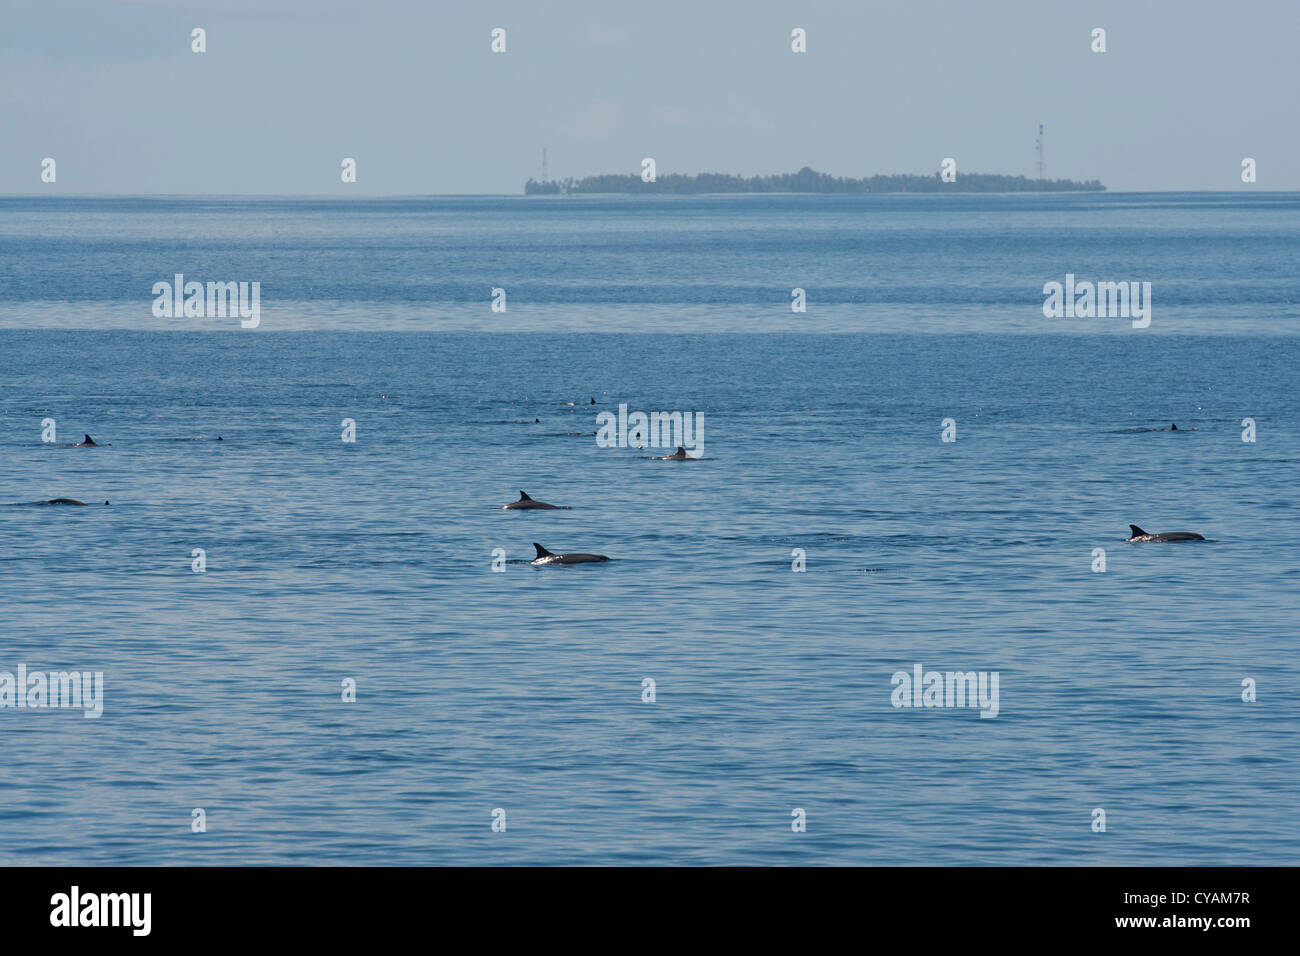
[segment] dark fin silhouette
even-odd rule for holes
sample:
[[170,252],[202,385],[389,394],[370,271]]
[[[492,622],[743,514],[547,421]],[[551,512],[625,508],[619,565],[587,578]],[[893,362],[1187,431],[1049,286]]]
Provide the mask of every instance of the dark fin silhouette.
[[110,501],[109,500],[105,500],[104,505],[106,506],[110,505]]
[[519,501],[531,501],[532,499],[525,492],[521,490],[520,495]]
[[1136,525],[1130,524],[1131,532],[1132,532],[1131,537],[1146,536],[1148,533],[1143,530]]
[[550,552],[538,543],[534,542],[534,546],[536,550],[536,558],[540,558],[548,556],[552,556],[553,552]]
[[590,401],[590,404],[593,405],[597,404],[595,399],[593,396]]
[[676,454],[678,455],[685,456],[686,452],[683,446],[677,446]]
[[1172,423],[1170,431],[1174,431],[1178,430],[1176,423]]
[[88,445],[95,445],[96,443],[89,434],[84,434],[83,444]]

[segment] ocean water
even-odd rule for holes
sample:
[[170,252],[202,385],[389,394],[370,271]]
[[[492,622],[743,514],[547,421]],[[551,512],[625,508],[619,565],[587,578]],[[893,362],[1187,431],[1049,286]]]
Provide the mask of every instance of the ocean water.
[[[630,197],[466,197],[360,201],[0,198],[0,328],[226,329],[229,321],[154,318],[152,286],[179,273],[189,281],[259,281],[264,330],[541,331],[1063,332],[1119,334],[1132,326],[1121,320],[1044,320],[1042,286],[1074,273],[1080,280],[1152,282],[1153,316],[1146,334],[1295,331],[1300,319],[1296,264],[1300,259],[1300,193]],[[807,312],[791,313],[793,288],[806,290]],[[491,311],[493,288],[506,291],[506,313]]]
[[[554,201],[499,198],[358,202],[0,199],[0,669],[103,671],[103,714],[0,707],[0,864],[1294,864],[1300,861],[1300,718],[1296,708],[1300,522],[1297,518],[1300,196],[782,197]],[[178,271],[193,279],[262,281],[262,325],[246,331],[233,319],[155,319],[151,286]],[[1066,275],[1153,282],[1153,321],[1044,319],[1041,286]],[[703,460],[657,461],[667,450],[599,447],[596,414],[619,407],[703,415]],[[998,716],[983,720],[977,708],[894,708],[892,675],[927,670],[997,672]],[[534,568],[533,541],[555,551],[598,551],[611,562]],[[1126,545],[1130,522],[1151,531],[1198,531],[1206,542]],[[566,511],[502,511],[521,489]],[[26,505],[61,495],[89,502],[86,508]],[[807,289],[809,312],[790,313],[792,286]],[[507,289],[508,312],[490,311],[491,287]],[[807,833],[791,832],[793,809],[806,811]],[[207,832],[191,832],[193,809],[204,808]],[[88,431],[102,447],[70,447]]]

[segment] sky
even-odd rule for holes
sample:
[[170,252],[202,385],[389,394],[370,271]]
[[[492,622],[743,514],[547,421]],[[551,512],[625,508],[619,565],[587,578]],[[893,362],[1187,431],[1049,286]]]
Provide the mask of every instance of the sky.
[[[539,173],[545,146],[551,178],[640,170],[643,157],[654,157],[658,173],[720,172],[747,175],[792,172],[804,166],[841,176],[935,172],[947,156],[964,172],[1036,175],[1036,126],[1044,123],[1047,177],[1100,180],[1111,189],[1300,189],[1300,131],[1294,99],[1300,87],[1298,0],[1078,0],[955,0],[552,2],[309,0],[0,0],[0,194],[294,194],[311,195],[516,194]],[[1240,181],[1244,157],[1256,159],[1257,183]],[[806,30],[807,53],[791,52],[791,30]],[[356,159],[357,182],[341,182],[342,159]],[[205,29],[207,52],[191,52],[191,30]],[[506,53],[490,50],[494,28],[505,29]],[[55,159],[56,182],[40,181],[45,157]],[[1106,53],[1092,52],[1094,28],[1106,30]]]

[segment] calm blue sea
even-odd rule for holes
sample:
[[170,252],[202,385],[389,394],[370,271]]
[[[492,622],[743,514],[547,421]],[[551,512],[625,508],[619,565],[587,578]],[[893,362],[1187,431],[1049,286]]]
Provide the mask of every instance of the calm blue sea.
[[[103,714],[0,707],[0,864],[1300,864],[1299,598],[1300,195],[1109,195],[527,199],[515,197],[375,201],[0,199],[0,671],[103,671]],[[703,461],[656,461],[671,450],[599,447],[596,414],[618,408],[703,414]],[[180,272],[193,281],[260,281],[261,325],[245,331],[234,318],[155,318],[151,286]],[[1065,278],[1152,282],[1152,321],[1044,318],[1042,285]],[[892,674],[916,667],[999,674],[997,718],[973,708],[894,708]],[[532,567],[533,543],[615,559],[571,567]],[[1196,531],[1207,542],[1126,545],[1130,522],[1151,531]],[[522,491],[570,510],[502,511]],[[22,504],[62,496],[86,500],[86,508]],[[808,312],[790,312],[792,288],[805,289]],[[70,447],[89,432],[102,447]]]

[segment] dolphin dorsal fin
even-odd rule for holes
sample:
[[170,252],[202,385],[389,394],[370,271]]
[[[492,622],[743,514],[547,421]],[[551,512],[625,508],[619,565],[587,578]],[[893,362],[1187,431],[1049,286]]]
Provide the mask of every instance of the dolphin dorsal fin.
[[677,447],[676,454],[683,456],[686,454],[684,447],[679,445]]
[[1138,537],[1147,535],[1147,533],[1139,527],[1133,524],[1130,524],[1131,531],[1132,533],[1131,537]]
[[552,552],[550,552],[538,543],[534,542],[534,546],[536,550],[536,557],[539,558],[552,555]]
[[83,440],[85,444],[94,444],[92,437],[88,434],[84,434],[84,438]]
[[519,501],[531,501],[532,499],[525,492],[521,490],[520,495]]

